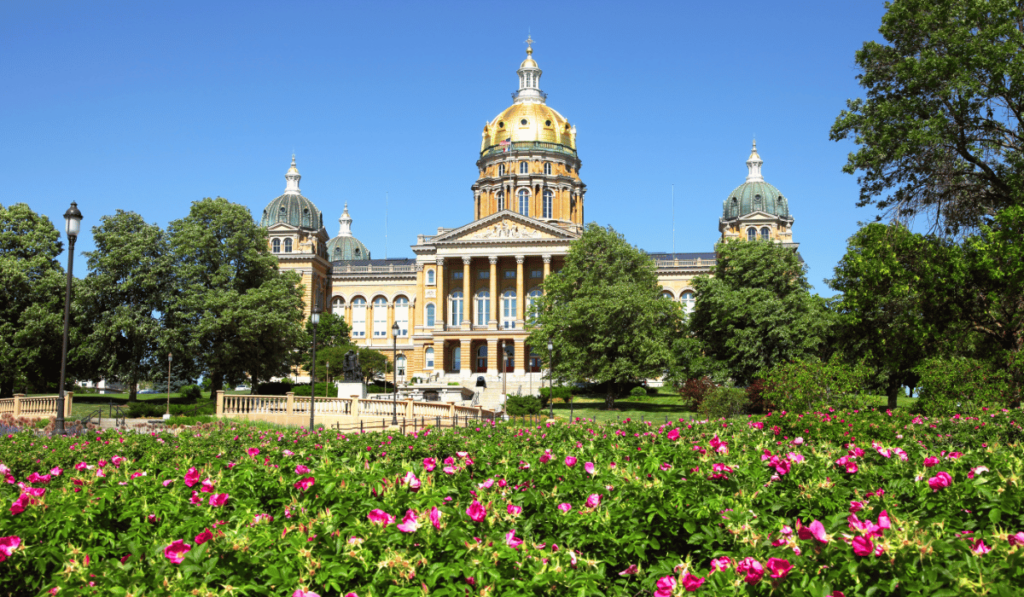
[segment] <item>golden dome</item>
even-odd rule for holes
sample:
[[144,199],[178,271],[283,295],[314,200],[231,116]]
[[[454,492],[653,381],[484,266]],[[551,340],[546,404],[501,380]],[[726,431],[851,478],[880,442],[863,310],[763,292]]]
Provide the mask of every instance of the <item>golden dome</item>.
[[575,130],[565,117],[552,108],[543,103],[521,103],[510,106],[484,127],[481,151],[496,145],[509,138],[513,142],[538,141],[559,144],[575,150]]
[[520,69],[525,68],[538,68],[537,63],[533,60],[532,55],[532,47],[528,47],[527,52],[527,58],[520,64]]

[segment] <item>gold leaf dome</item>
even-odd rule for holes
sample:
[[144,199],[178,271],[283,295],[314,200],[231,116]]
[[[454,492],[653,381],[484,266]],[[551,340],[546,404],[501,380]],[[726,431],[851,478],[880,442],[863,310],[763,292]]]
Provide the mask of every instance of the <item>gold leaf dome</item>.
[[554,143],[575,150],[575,130],[565,117],[555,110],[545,104],[535,103],[519,103],[508,107],[484,127],[481,152],[498,145],[502,142],[509,139],[513,142],[536,141]]

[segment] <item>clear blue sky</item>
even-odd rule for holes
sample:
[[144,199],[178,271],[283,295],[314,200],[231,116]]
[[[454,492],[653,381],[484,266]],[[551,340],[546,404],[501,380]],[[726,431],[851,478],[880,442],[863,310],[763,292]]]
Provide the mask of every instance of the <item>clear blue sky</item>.
[[577,126],[582,179],[588,186],[586,219],[617,228],[633,243],[650,252],[673,249],[670,185],[675,185],[675,247],[677,251],[712,251],[723,199],[745,179],[751,137],[756,134],[765,178],[789,197],[795,233],[817,292],[832,295],[825,283],[859,222],[873,219],[875,211],[856,207],[856,179],[840,171],[853,144],[829,142],[828,131],[847,99],[860,96],[853,55],[865,40],[878,39],[883,0],[683,2],[177,2],[0,2],[0,73],[6,90],[0,96],[0,203],[25,202],[63,228],[62,214],[74,199],[85,216],[74,273],[86,275],[82,253],[93,248],[89,229],[117,209],[133,210],[161,226],[186,215],[191,201],[218,195],[248,206],[254,215],[283,190],[291,152],[296,151],[302,190],[323,211],[327,231],[334,236],[344,201],[348,201],[356,235],[378,258],[385,255],[385,192],[391,196],[387,256],[410,256],[416,236],[472,220],[472,192],[483,124],[510,104],[529,30],[550,104]]

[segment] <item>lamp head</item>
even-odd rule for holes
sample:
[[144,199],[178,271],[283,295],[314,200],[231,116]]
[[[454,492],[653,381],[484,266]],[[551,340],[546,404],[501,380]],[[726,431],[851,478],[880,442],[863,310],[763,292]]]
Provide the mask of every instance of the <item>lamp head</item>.
[[397,336],[400,330],[400,326],[396,321],[391,328],[392,329],[393,335]]
[[77,204],[73,201],[71,205],[64,215],[66,223],[66,232],[69,238],[75,238],[78,236],[80,229],[80,223],[83,217],[81,213],[77,208]]
[[172,362],[172,353],[168,353],[168,361],[169,363]]
[[547,343],[547,348],[550,353],[553,349],[553,343],[550,339]]
[[311,320],[314,325],[316,325],[319,323],[320,315],[320,311],[318,310],[313,310],[311,314]]

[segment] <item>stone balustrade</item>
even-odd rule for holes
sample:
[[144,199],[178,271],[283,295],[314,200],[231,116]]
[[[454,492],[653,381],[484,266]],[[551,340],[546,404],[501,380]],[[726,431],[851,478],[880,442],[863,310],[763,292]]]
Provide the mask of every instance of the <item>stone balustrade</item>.
[[[15,394],[12,398],[0,399],[0,415],[7,414],[17,417],[37,418],[50,417],[57,417],[57,401],[60,396],[33,396],[29,397],[23,394]],[[65,392],[64,416],[68,419],[71,415],[73,400],[73,392]]]

